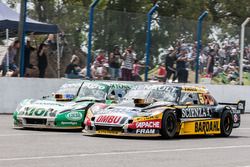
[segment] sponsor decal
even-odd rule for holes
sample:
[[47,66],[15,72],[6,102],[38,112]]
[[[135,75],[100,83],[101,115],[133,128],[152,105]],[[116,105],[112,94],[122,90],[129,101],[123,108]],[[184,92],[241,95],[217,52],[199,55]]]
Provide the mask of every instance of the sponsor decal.
[[27,107],[23,110],[25,110],[24,113],[24,115],[29,116],[44,116],[44,117],[49,115],[51,117],[55,117],[55,116],[57,112],[58,111],[51,108],[47,109],[47,110],[43,108],[31,108]]
[[118,124],[121,120],[122,116],[112,116],[106,115],[102,115],[100,116],[96,119],[96,123],[103,123],[114,124]]
[[103,85],[96,84],[90,83],[84,83],[82,87],[82,88],[89,89],[93,89],[104,90],[106,87]]
[[206,92],[206,89],[198,87],[191,87],[183,86],[182,89],[182,91],[187,92],[193,92],[202,93]]
[[142,114],[142,117],[136,117],[135,120],[138,121],[146,121],[153,120],[162,119],[163,115],[163,113],[161,113],[156,115],[150,116],[146,116],[146,118],[144,114],[144,117]]
[[55,106],[61,106],[59,107],[65,106],[63,104],[50,102],[42,101],[38,101],[34,103],[34,104],[38,105],[42,105]]
[[238,115],[236,114],[234,114],[234,122],[238,122]]
[[140,122],[136,122],[136,128],[161,128],[161,124],[160,120],[153,120],[155,121],[150,121]]
[[220,121],[197,121],[199,122],[195,122],[195,132],[205,132],[203,133],[210,132],[215,132],[220,131]]
[[118,135],[122,132],[118,131],[104,130],[98,130],[97,129],[96,134],[110,135]]
[[73,111],[74,112],[68,112],[70,113],[66,114],[66,118],[69,120],[74,121],[78,121],[82,119],[83,117],[82,113]]
[[211,117],[211,110],[208,108],[204,108],[200,107],[200,108],[195,107],[191,108],[193,107],[189,108],[183,108],[182,111],[182,118],[202,118]]
[[155,129],[136,129],[136,134],[155,134]]
[[181,123],[181,125],[179,135],[194,135],[215,134],[219,134],[221,133],[220,128],[220,119],[212,119],[212,120],[194,121],[189,121]]
[[77,125],[77,122],[61,122],[62,125]]

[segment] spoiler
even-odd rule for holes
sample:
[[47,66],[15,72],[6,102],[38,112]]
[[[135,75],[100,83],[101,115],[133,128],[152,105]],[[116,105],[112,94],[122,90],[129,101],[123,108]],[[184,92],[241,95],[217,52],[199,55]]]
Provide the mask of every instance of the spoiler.
[[240,113],[243,114],[244,114],[245,110],[245,106],[246,102],[245,100],[240,100],[236,103],[217,103],[221,105],[226,105],[235,106],[237,110],[240,110]]

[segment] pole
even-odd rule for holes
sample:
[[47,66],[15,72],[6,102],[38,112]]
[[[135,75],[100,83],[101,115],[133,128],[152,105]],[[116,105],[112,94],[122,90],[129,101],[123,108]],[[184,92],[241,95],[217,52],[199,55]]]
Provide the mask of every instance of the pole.
[[243,83],[243,64],[244,48],[244,44],[245,32],[245,28],[246,24],[250,21],[250,17],[249,17],[242,23],[241,28],[241,39],[240,46],[241,44],[240,51],[240,83],[238,84],[242,85]]
[[95,0],[90,6],[89,17],[89,27],[88,42],[88,48],[87,63],[87,78],[89,78],[90,80],[91,76],[91,61],[92,55],[91,57],[92,43],[92,38],[93,26],[94,10],[95,6],[98,4],[99,0]]
[[59,42],[60,42],[59,38],[59,34],[57,32],[57,77],[60,78],[60,47]]
[[202,46],[202,42],[201,44],[202,40],[201,38],[202,34],[201,36],[202,30],[202,22],[204,18],[208,15],[208,12],[206,11],[204,12],[200,15],[198,19],[197,30],[197,48],[196,63],[196,68],[195,83],[198,84],[199,76],[199,59],[200,53]]
[[150,10],[147,14],[147,29],[146,44],[146,63],[145,72],[145,76],[144,80],[147,81],[148,79],[148,70],[150,58],[150,54],[151,40],[151,26],[152,16],[155,11],[156,11],[159,6],[157,3],[150,9]]
[[9,51],[8,46],[9,48],[8,44],[9,46],[9,29],[6,29],[6,38],[7,50],[6,55],[7,53],[6,62],[6,68],[8,72],[9,70]]
[[20,47],[21,45],[19,53],[20,61],[20,77],[24,77],[24,61],[25,57],[24,53],[25,49],[25,28],[27,8],[27,0],[21,0],[21,10],[19,24],[18,35],[20,42]]

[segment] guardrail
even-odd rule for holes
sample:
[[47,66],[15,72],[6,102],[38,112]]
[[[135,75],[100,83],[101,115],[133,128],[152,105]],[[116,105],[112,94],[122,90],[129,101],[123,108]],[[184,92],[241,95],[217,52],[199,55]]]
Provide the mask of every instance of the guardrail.
[[[13,113],[20,101],[26,98],[33,98],[38,99],[44,96],[49,95],[54,92],[64,83],[68,81],[68,79],[51,79],[29,78],[14,78],[2,77],[0,80],[0,113]],[[246,100],[246,112],[250,112],[250,98],[249,94],[250,90],[250,86],[228,85],[204,85],[198,84],[201,86],[205,86],[211,93],[215,97],[218,102],[223,102],[234,103],[240,100]],[[156,84],[154,83],[146,82],[149,84]],[[193,83],[189,85],[194,85]],[[188,85],[190,84],[185,84]]]

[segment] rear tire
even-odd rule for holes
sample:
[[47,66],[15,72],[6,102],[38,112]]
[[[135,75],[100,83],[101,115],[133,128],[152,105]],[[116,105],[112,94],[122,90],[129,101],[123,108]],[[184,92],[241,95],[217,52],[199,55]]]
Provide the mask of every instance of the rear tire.
[[175,136],[177,129],[177,121],[176,114],[172,111],[166,111],[163,116],[162,122],[162,126],[161,133],[162,137],[166,138],[167,139],[173,138]]
[[233,120],[231,112],[228,110],[226,110],[222,113],[220,126],[221,132],[220,136],[225,137],[231,136],[229,135],[231,134],[233,127]]

